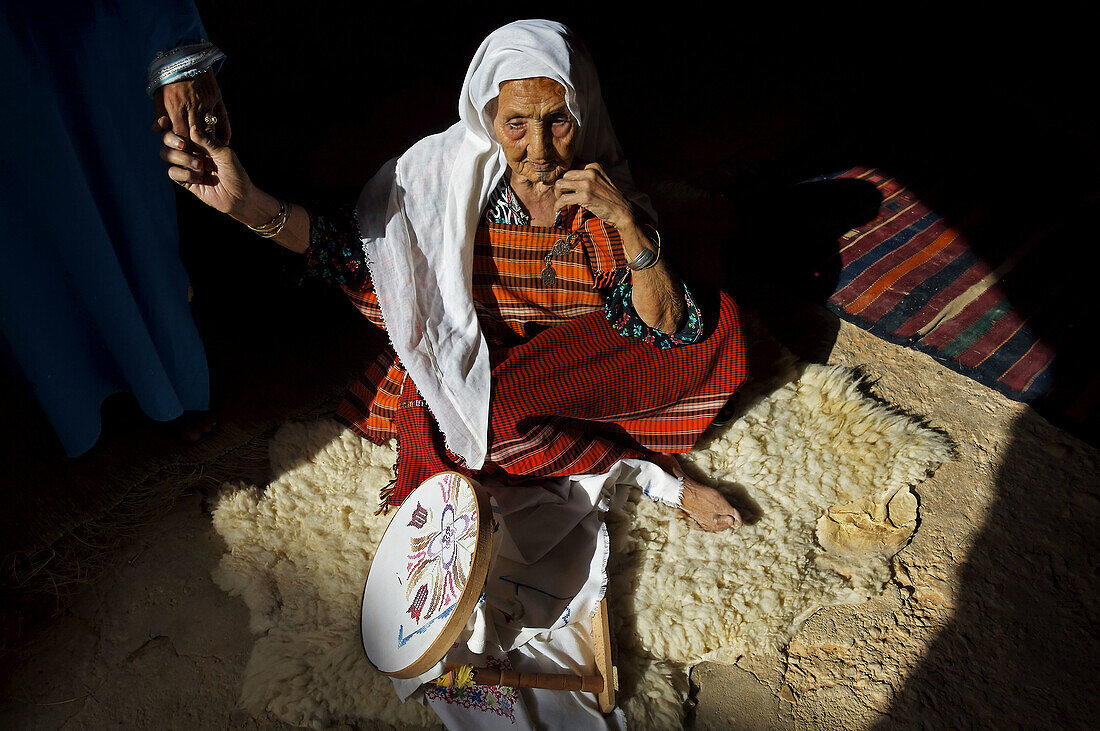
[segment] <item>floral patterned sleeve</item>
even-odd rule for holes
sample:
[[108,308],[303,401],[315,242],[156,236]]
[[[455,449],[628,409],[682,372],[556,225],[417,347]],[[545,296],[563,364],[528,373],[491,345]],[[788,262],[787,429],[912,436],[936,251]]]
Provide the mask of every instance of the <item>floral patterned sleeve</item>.
[[352,290],[362,290],[369,279],[369,273],[358,232],[358,218],[354,205],[334,206],[315,205],[308,208],[310,219],[310,242],[305,254],[305,276],[341,285]]
[[685,306],[685,316],[683,325],[676,333],[668,334],[647,325],[636,312],[631,301],[632,287],[628,276],[624,276],[621,280],[604,291],[605,307],[605,315],[614,329],[625,337],[636,337],[661,349],[667,349],[698,342],[702,335],[703,323],[700,309],[686,284],[684,286]]

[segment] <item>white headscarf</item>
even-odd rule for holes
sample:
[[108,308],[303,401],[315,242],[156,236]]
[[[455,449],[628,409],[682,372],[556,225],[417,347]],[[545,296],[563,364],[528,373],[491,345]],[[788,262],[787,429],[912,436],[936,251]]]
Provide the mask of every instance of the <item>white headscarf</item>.
[[488,197],[508,166],[484,107],[498,96],[501,82],[538,76],[552,79],[565,86],[567,107],[579,126],[575,157],[588,162],[599,162],[621,191],[653,215],[644,196],[637,194],[604,105],[592,58],[566,26],[547,20],[515,21],[491,33],[476,51],[464,81],[459,102],[460,121],[444,132],[422,139],[396,160],[388,162],[365,187],[359,202],[361,238],[392,346],[438,422],[449,450],[459,455],[471,469],[481,468],[486,457],[490,386],[489,352],[477,319],[472,297],[473,238]]

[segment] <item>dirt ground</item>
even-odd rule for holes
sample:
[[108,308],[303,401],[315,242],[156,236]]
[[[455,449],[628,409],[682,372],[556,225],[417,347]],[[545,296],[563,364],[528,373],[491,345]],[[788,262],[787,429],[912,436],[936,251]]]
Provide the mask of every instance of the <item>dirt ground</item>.
[[[698,665],[691,675],[697,690],[689,727],[755,729],[973,727],[1087,728],[1100,711],[1095,680],[1098,612],[1088,599],[1096,596],[1095,521],[1098,509],[1100,453],[995,392],[945,369],[925,355],[882,341],[843,323],[827,360],[862,370],[872,393],[950,435],[958,456],[918,487],[921,523],[911,543],[895,558],[894,577],[881,596],[865,604],[824,608],[809,618],[784,655],[745,656],[736,666]],[[273,718],[252,718],[235,706],[252,642],[245,605],[216,588],[209,575],[224,547],[212,528],[204,496],[196,492],[179,501],[168,515],[145,528],[118,553],[109,571],[79,596],[65,616],[51,624],[11,672],[3,692],[2,727],[28,729],[127,728],[195,728],[276,729],[286,726]]]
[[[1099,556],[1100,452],[1051,425],[1030,409],[943,367],[926,355],[882,341],[846,323],[805,328],[800,355],[862,370],[870,392],[949,435],[957,457],[919,485],[920,523],[913,539],[895,558],[893,581],[870,603],[823,608],[810,617],[783,654],[745,656],[734,666],[698,665],[691,674],[697,690],[688,725],[696,729],[1095,728],[1100,718]],[[950,177],[958,211],[969,214],[981,192],[1014,189],[1045,201],[1093,188],[1098,156],[1089,96],[1065,69],[1087,69],[1090,23],[1052,13],[1045,27],[1028,13],[1018,34],[990,34],[984,10],[961,26],[953,6],[947,36],[938,17],[901,6],[894,21],[862,35],[838,20],[804,19],[799,32],[787,22],[792,8],[776,5],[775,18],[739,7],[736,24],[713,24],[711,44],[701,44],[695,13],[663,32],[655,51],[639,52],[638,36],[604,33],[609,26],[585,4],[564,20],[595,43],[609,107],[636,170],[653,181],[690,178],[705,189],[737,194],[872,160],[901,177],[927,169]],[[246,607],[217,588],[209,576],[224,548],[211,524],[206,495],[192,491],[114,552],[110,565],[4,669],[0,691],[0,729],[170,728],[283,729],[275,718],[252,718],[235,706],[252,644]],[[234,144],[255,179],[292,198],[359,191],[364,171],[450,120],[466,59],[496,21],[487,15],[458,26],[417,16],[409,31],[363,41],[378,22],[376,5],[320,10],[313,4],[244,0],[199,1],[207,28],[233,59],[219,75],[234,119]],[[213,361],[212,372],[242,374],[222,390],[233,395],[284,355],[277,347],[309,351],[302,338],[338,310],[305,308],[310,297],[268,283],[294,270],[247,233],[192,206],[181,215],[181,238],[200,306],[208,303],[207,337],[221,332],[253,360]],[[806,290],[789,266],[800,259],[773,238],[791,227],[786,204],[760,247],[750,235],[730,250],[746,284],[761,292]],[[1023,38],[1059,38],[1057,53],[1038,54]],[[403,69],[364,80],[363,70],[383,63]],[[1076,252],[1049,253],[1087,272]],[[796,317],[785,333],[797,340],[802,326]],[[251,393],[262,402],[272,390],[255,386]],[[714,257],[699,256],[696,264],[713,270]],[[916,21],[927,14],[935,34]]]

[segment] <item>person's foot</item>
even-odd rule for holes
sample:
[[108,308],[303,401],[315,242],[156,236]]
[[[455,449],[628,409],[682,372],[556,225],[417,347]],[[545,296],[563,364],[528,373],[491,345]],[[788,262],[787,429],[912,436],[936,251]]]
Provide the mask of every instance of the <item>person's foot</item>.
[[187,411],[181,416],[170,422],[173,431],[180,440],[190,443],[196,443],[209,436],[217,425],[217,418],[214,411]]
[[730,529],[738,530],[742,524],[742,519],[738,510],[732,506],[716,489],[701,484],[684,476],[684,486],[680,508],[705,531],[712,532]]
[[678,460],[671,454],[656,455],[654,463],[666,470],[670,474],[683,480],[683,491],[681,499],[681,509],[705,531],[712,532],[730,529],[739,529],[743,522],[739,511],[731,505],[718,490],[702,484],[686,475]]

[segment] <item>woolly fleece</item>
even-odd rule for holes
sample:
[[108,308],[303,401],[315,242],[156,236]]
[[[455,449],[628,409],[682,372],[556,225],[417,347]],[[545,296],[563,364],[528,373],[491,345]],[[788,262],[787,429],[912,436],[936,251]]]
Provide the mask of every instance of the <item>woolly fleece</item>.
[[[824,605],[862,602],[879,594],[890,577],[890,558],[907,543],[919,523],[917,500],[909,489],[950,457],[951,446],[941,434],[863,394],[853,372],[837,366],[789,365],[784,377],[746,389],[739,398],[739,416],[727,426],[712,430],[683,461],[686,470],[725,491],[747,520],[740,532],[703,533],[678,510],[650,501],[635,490],[607,516],[612,542],[609,594],[620,676],[620,702],[633,728],[670,728],[682,725],[690,665],[703,660],[731,663],[752,650],[783,649],[807,617]],[[247,602],[256,642],[245,673],[240,704],[256,714],[266,709],[285,722],[318,727],[375,720],[403,727],[439,724],[425,705],[398,702],[389,680],[370,669],[359,642],[359,609],[365,573],[389,517],[373,515],[380,488],[389,480],[395,456],[393,444],[373,445],[330,420],[284,424],[269,444],[274,478],[266,488],[228,484],[214,512],[214,525],[229,546],[213,576],[219,587]]]

